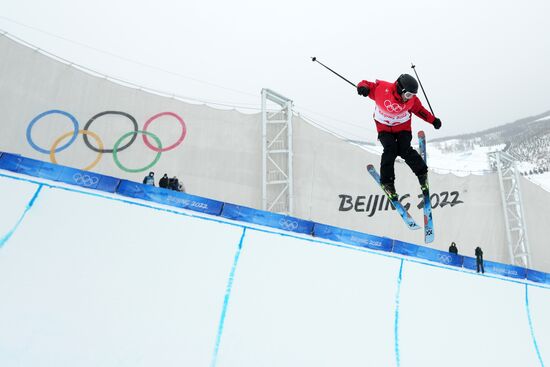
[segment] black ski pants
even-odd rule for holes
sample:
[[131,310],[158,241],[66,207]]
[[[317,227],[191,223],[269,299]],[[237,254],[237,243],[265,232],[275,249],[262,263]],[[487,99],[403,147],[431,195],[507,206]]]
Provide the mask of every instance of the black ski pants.
[[383,147],[383,151],[381,159],[380,174],[380,181],[382,184],[393,183],[395,179],[394,165],[395,159],[399,156],[404,159],[406,163],[417,177],[428,172],[428,167],[420,155],[415,149],[411,147],[412,133],[411,131],[401,131],[396,133],[386,132],[378,132],[378,138]]
[[482,273],[484,273],[484,269],[483,258],[482,256],[476,256],[476,264],[478,274],[480,271],[480,269]]

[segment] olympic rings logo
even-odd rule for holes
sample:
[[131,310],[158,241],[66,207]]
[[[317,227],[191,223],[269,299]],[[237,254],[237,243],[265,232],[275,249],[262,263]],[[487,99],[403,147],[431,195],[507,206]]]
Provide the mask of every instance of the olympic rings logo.
[[396,103],[392,103],[390,100],[386,100],[385,99],[384,104],[385,107],[388,111],[397,113],[402,111],[403,109],[404,108],[400,105]]
[[[65,111],[56,109],[43,112],[32,119],[29,124],[26,131],[26,137],[29,144],[36,150],[41,153],[48,154],[51,162],[57,164],[57,160],[55,154],[68,148],[76,140],[78,135],[82,135],[85,145],[90,149],[98,153],[94,161],[82,169],[85,170],[90,170],[98,164],[101,158],[104,153],[112,153],[114,162],[121,170],[132,173],[146,171],[157,163],[160,158],[162,152],[170,151],[180,145],[186,137],[187,129],[185,122],[179,115],[173,112],[161,112],[154,115],[147,120],[141,130],[138,128],[138,124],[135,118],[131,115],[125,112],[119,111],[104,111],[97,114],[88,120],[83,129],[79,129],[79,123],[75,116]],[[36,123],[46,116],[55,114],[65,116],[73,123],[73,130],[63,134],[55,139],[49,150],[39,146],[32,140],[32,130]],[[117,115],[125,117],[132,123],[133,130],[123,134],[115,143],[112,149],[105,149],[102,141],[99,135],[90,130],[92,123],[99,118],[107,115]],[[141,133],[144,144],[151,150],[157,153],[152,162],[141,168],[129,168],[123,165],[119,159],[118,154],[132,145],[137,137]],[[181,133],[177,140],[172,144],[163,148],[161,141],[156,135],[146,130],[155,120],[163,116],[170,116],[176,119],[179,123],[181,127]],[[121,146],[121,145],[130,135],[131,137],[127,143]],[[60,146],[61,142],[70,137],[69,141]],[[91,144],[89,137],[93,138],[95,142],[95,146]],[[153,140],[155,145],[151,144],[149,137]]]
[[443,263],[448,264],[450,264],[452,262],[452,258],[451,255],[444,255],[440,254],[442,255],[438,255],[439,260]]
[[73,176],[74,181],[78,184],[83,186],[87,186],[89,187],[94,185],[98,183],[99,182],[99,178],[95,176],[86,175],[86,174],[82,175],[81,173],[75,173]]
[[296,230],[298,227],[298,223],[297,221],[282,219],[279,222],[283,229],[292,230]]

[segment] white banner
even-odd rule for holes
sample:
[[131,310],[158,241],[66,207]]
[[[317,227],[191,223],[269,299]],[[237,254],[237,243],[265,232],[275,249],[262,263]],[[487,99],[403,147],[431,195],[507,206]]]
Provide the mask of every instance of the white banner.
[[[261,208],[262,176],[261,115],[216,109],[203,105],[196,105],[130,88],[87,73],[53,59],[18,43],[5,36],[0,36],[1,59],[0,106],[2,113],[2,133],[0,137],[0,150],[140,182],[152,170],[157,182],[165,172],[170,177],[177,176],[189,193],[254,208]],[[403,223],[366,170],[366,164],[373,163],[378,170],[380,158],[315,127],[295,115],[293,122],[293,159],[294,215],[301,218],[423,245],[423,230],[411,231]],[[429,246],[445,251],[453,240],[462,255],[474,256],[474,247],[481,246],[487,259],[506,263],[510,262],[497,174],[462,177],[430,173],[435,239]],[[533,269],[550,271],[550,252],[546,251],[547,233],[544,214],[550,206],[550,195],[525,180],[522,184]],[[406,164],[398,161],[396,165],[396,188],[417,223],[423,224],[419,184]],[[369,122],[364,129],[376,129]]]

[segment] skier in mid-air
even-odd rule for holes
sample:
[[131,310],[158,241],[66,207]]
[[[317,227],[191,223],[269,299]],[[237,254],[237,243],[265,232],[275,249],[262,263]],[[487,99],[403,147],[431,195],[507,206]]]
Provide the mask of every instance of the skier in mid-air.
[[441,120],[437,118],[424,107],[416,95],[418,91],[418,81],[409,74],[402,74],[394,83],[378,80],[371,82],[364,80],[357,85],[357,94],[370,98],[375,101],[374,120],[376,124],[379,139],[383,147],[380,168],[380,183],[390,200],[399,200],[394,184],[395,178],[394,163],[397,156],[402,157],[417,177],[423,192],[428,192],[428,167],[420,155],[411,145],[412,136],[411,123],[411,112],[438,129],[441,127]]

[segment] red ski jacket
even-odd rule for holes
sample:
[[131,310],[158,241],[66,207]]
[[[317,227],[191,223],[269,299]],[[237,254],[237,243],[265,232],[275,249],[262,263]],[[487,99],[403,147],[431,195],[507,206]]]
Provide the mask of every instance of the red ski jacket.
[[384,131],[388,132],[411,131],[411,113],[413,113],[428,123],[432,124],[435,118],[427,109],[423,107],[417,95],[405,102],[397,92],[395,83],[377,80],[375,83],[364,80],[359,83],[357,87],[363,86],[368,87],[370,91],[368,95],[376,104],[373,116],[376,123],[377,131],[380,132]]

